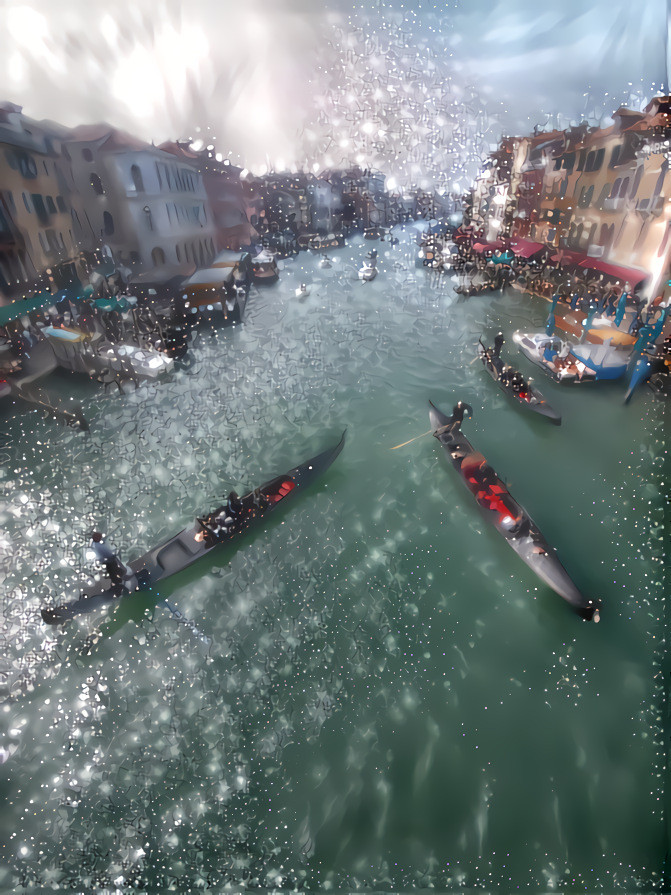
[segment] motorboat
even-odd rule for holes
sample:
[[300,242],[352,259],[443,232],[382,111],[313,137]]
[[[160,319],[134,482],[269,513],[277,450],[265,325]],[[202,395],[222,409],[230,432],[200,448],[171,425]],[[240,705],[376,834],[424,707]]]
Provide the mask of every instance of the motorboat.
[[108,367],[117,372],[127,372],[126,365],[129,365],[132,372],[139,376],[154,379],[174,369],[174,359],[168,355],[152,348],[141,348],[130,344],[118,343],[98,351],[98,357],[108,361]]
[[311,291],[311,287],[303,283],[301,283],[299,287],[295,290],[294,294],[297,299],[305,298],[305,297],[309,296]]
[[621,378],[626,372],[629,361],[629,353],[608,344],[572,343],[557,336],[544,333],[527,333],[518,331],[513,334],[513,339],[523,353],[534,363],[546,371],[555,381],[576,383],[601,380],[615,380]]
[[252,269],[254,281],[257,285],[266,284],[271,284],[277,281],[279,277],[279,269],[274,254],[266,249],[264,249],[252,259]]

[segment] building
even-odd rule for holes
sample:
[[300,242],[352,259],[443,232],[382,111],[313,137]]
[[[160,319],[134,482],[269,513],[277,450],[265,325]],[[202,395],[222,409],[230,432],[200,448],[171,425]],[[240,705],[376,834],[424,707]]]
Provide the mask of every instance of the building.
[[178,157],[105,124],[78,127],[70,131],[64,145],[69,157],[75,186],[80,196],[82,215],[77,222],[81,229],[83,247],[92,251],[104,246],[117,264],[140,270],[193,263],[204,267],[216,253],[216,230],[201,176],[191,160]]
[[158,148],[195,166],[201,176],[206,196],[213,215],[213,222],[216,233],[215,243],[218,251],[223,250],[239,251],[244,248],[249,248],[258,240],[259,234],[249,221],[241,176],[243,169],[233,165],[227,160],[219,161],[213,147],[196,150],[192,149],[189,141],[164,142]]
[[44,131],[40,125],[23,115],[21,107],[8,102],[0,104],[0,291],[6,299],[25,295],[47,285],[56,268],[69,265],[75,278],[75,266],[78,254],[78,243],[71,215],[71,185],[69,181],[69,167],[62,155],[59,142]]

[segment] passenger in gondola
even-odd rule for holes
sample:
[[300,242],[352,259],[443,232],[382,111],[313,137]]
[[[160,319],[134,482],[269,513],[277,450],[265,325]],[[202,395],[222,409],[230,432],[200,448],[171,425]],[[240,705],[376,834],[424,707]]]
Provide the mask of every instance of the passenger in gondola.
[[496,336],[494,340],[494,345],[492,350],[493,356],[497,358],[500,356],[500,352],[504,342],[503,334],[500,331]]
[[243,509],[243,504],[236,491],[229,492],[226,508],[230,516],[235,520],[241,516]]
[[511,378],[511,386],[514,394],[519,396],[524,389],[526,384],[523,375],[518,371],[514,371],[514,372]]
[[512,374],[512,368],[507,365],[502,368],[500,376],[500,381],[502,386],[507,387],[511,384]]

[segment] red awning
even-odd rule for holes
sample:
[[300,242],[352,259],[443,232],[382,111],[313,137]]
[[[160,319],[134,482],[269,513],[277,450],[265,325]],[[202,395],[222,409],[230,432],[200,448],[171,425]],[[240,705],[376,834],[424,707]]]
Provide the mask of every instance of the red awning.
[[579,264],[581,267],[598,271],[613,279],[619,280],[624,285],[627,281],[634,287],[648,277],[650,273],[638,269],[620,266],[601,261],[594,258],[588,258]]
[[565,249],[560,249],[559,252],[551,256],[551,261],[565,265],[580,266],[583,261],[589,260],[586,254]]
[[481,254],[489,251],[494,252],[492,251],[503,249],[503,244],[498,240],[493,243],[481,242],[477,242],[473,243],[473,247],[474,251]]
[[520,238],[511,239],[510,248],[516,256],[527,259],[542,251],[549,251],[547,245]]

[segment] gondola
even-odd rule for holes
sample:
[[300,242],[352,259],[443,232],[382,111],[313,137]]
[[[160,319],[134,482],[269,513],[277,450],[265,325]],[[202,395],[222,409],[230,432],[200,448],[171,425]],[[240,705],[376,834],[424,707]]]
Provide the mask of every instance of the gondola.
[[[511,369],[504,371],[504,364],[498,353],[503,342],[502,337],[497,348],[488,348],[479,340],[478,353],[486,370],[496,382],[500,389],[517,404],[526,409],[545,417],[557,425],[561,425],[561,415],[550,406],[543,396],[541,392],[537,389],[517,371]],[[517,387],[514,380],[518,376],[519,387]]]
[[[220,506],[205,518],[197,518],[195,522],[129,564],[137,580],[136,590],[149,590],[160,581],[189,567],[222,545],[238,539],[245,533],[259,526],[265,517],[298,491],[305,488],[329,468],[341,452],[345,442],[345,432],[337,445],[242,496],[235,521],[224,531],[217,530],[214,520],[227,508]],[[48,624],[56,625],[80,615],[109,605],[130,591],[120,583],[109,585],[103,582],[74,601],[55,607],[41,609],[42,619]]]
[[461,402],[456,405],[452,416],[448,417],[430,402],[430,420],[436,437],[443,446],[451,461],[489,520],[523,561],[547,584],[573,607],[583,619],[599,621],[600,601],[591,600],[581,594],[558,559],[554,550],[548,543],[526,511],[514,499],[503,482],[487,463],[483,455],[476,451],[460,430],[465,410],[472,416],[472,408]]

